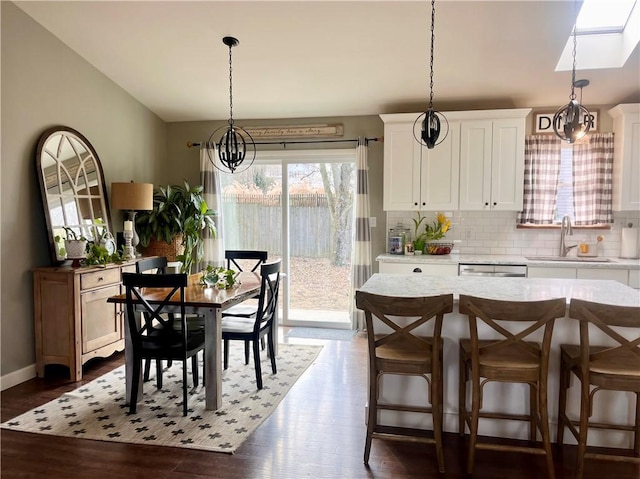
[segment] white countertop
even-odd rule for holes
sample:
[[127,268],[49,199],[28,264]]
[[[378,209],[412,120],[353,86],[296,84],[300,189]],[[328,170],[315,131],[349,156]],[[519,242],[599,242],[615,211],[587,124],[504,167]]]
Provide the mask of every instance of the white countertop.
[[390,296],[407,297],[424,296],[453,293],[456,301],[460,294],[464,294],[492,299],[518,301],[536,301],[562,297],[567,298],[567,303],[573,298],[607,304],[627,306],[640,306],[640,291],[611,280],[586,280],[485,277],[435,276],[410,274],[406,275],[376,273],[359,289],[365,292]]
[[609,269],[640,269],[640,259],[608,258],[609,262],[594,262],[580,261],[578,257],[573,261],[551,261],[531,260],[521,256],[495,255],[472,255],[453,253],[446,255],[393,255],[386,253],[378,256],[376,260],[380,262],[405,263],[453,264],[456,265],[460,263],[485,264],[522,264],[530,266],[543,267],[553,267]]

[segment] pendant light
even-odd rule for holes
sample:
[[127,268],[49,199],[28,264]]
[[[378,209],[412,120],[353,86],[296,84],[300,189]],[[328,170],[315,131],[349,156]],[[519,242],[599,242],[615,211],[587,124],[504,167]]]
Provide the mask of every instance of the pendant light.
[[[582,88],[589,84],[588,80],[580,80],[576,81],[576,48],[577,44],[576,27],[574,24],[573,33],[573,49],[572,54],[573,58],[571,91],[569,103],[558,110],[555,114],[553,120],[553,128],[556,135],[562,140],[572,144],[576,141],[582,138],[589,132],[591,125],[591,116],[589,110],[576,100],[575,87]],[[574,10],[576,4],[574,0]]]
[[[429,149],[433,148],[444,141],[449,131],[449,126],[446,117],[440,112],[433,109],[433,77],[434,73],[433,69],[434,57],[434,41],[435,37],[434,33],[435,19],[435,0],[431,1],[431,27],[430,60],[430,90],[429,105],[427,111],[419,116],[414,123],[414,139]],[[441,137],[443,122],[446,129]],[[420,125],[420,133],[416,134],[417,125]]]
[[[238,45],[239,41],[233,37],[224,37],[222,42],[229,47],[229,97],[230,113],[227,127],[220,127],[212,133],[209,139],[210,144],[215,143],[217,151],[217,158],[209,152],[209,159],[216,168],[223,172],[238,173],[245,170],[251,166],[255,159],[256,153],[254,140],[248,132],[242,128],[235,125],[233,118],[233,103],[232,48]],[[218,133],[223,129],[225,130],[217,141],[215,139]]]

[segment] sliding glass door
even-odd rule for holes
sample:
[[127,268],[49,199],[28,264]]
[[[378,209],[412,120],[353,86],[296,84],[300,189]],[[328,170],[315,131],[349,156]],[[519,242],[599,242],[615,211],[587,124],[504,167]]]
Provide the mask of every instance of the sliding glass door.
[[271,259],[282,258],[285,275],[281,292],[282,320],[285,325],[298,325],[349,328],[350,273],[353,242],[355,187],[355,150],[312,150],[273,152],[261,152],[253,166],[239,175],[222,175],[223,207],[225,234],[225,249],[266,249]]

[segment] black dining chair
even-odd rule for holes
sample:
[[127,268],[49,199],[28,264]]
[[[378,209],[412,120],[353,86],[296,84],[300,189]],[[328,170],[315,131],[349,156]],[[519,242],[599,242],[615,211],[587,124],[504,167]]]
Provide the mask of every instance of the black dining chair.
[[263,385],[261,373],[259,341],[266,337],[273,375],[277,373],[275,354],[274,336],[276,336],[277,307],[280,282],[281,259],[270,263],[265,263],[260,266],[261,282],[257,311],[253,319],[229,316],[223,316],[222,323],[222,336],[224,347],[224,369],[228,369],[229,349],[229,341],[234,340],[244,341],[245,351],[245,364],[249,363],[249,355],[250,343],[252,343],[257,385],[257,389],[262,389]]
[[[268,251],[252,250],[225,250],[225,257],[227,265],[227,269],[232,269],[239,272],[247,271],[254,272],[258,271],[261,265],[267,261],[268,255]],[[258,305],[256,298],[252,298],[230,308],[223,312],[223,316],[232,316],[250,318],[255,317]]]
[[[157,256],[142,258],[136,262],[136,273],[141,274],[167,274],[168,262],[167,258],[163,256]],[[204,329],[204,325],[200,316],[187,316],[187,324],[190,329]],[[162,359],[156,359],[156,384],[158,389],[161,389],[163,384],[162,363]],[[143,379],[145,382],[149,380],[150,374],[151,360],[147,359],[145,363]],[[169,313],[166,316],[172,327],[179,329],[182,326],[180,321],[174,321],[174,314]],[[197,369],[193,372],[196,383],[198,382]],[[172,367],[172,360],[167,360],[167,367]]]
[[[189,330],[185,313],[184,292],[188,280],[186,274],[174,274],[156,275],[129,273],[123,273],[122,279],[126,292],[126,301],[127,321],[133,349],[133,380],[130,401],[130,414],[136,413],[138,390],[143,359],[168,360],[181,360],[183,367],[183,416],[188,414],[187,396],[187,360],[191,357],[195,387],[197,384],[197,353],[204,349],[205,335],[203,330]],[[179,303],[177,307],[179,315],[180,328],[175,328],[173,323],[178,321],[178,318],[165,315],[168,303],[176,293],[179,293]],[[165,288],[152,304],[144,298],[143,288]],[[141,311],[146,320],[140,322],[135,315]]]

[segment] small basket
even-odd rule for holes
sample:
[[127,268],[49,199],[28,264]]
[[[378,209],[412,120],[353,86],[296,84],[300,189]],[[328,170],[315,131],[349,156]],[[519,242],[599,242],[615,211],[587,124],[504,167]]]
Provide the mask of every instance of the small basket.
[[454,245],[452,242],[430,242],[426,243],[424,251],[430,255],[445,255],[450,254],[452,249]]

